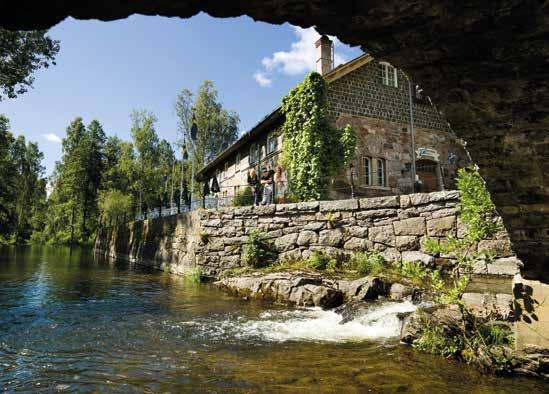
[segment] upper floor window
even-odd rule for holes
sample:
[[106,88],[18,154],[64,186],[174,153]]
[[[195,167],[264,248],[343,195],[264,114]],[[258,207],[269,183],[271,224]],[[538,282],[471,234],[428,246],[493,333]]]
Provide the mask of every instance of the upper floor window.
[[270,154],[277,151],[278,147],[277,135],[273,135],[269,137],[267,143],[267,154]]
[[366,157],[364,159],[364,184],[367,185],[371,185],[372,183],[372,163],[370,158]]
[[235,163],[235,172],[238,172],[240,170],[241,154],[239,153],[237,153]]
[[249,158],[249,164],[253,164],[257,162],[258,160],[258,148],[257,144],[252,144],[250,147],[248,160]]
[[379,65],[381,72],[381,78],[382,82],[384,85],[394,87],[398,87],[398,76],[397,69],[388,63],[382,62]]
[[223,172],[224,178],[228,177],[228,172],[229,164],[227,161],[224,165],[224,170]]
[[377,169],[377,185],[380,186],[386,186],[385,171],[385,160],[383,159],[376,159]]

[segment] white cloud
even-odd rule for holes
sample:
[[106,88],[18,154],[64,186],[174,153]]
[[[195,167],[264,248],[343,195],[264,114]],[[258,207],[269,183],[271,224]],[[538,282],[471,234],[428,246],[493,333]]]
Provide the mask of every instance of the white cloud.
[[53,133],[49,133],[44,135],[44,138],[51,142],[58,143],[62,143],[62,138],[57,135]]
[[272,79],[268,78],[265,74],[264,72],[258,71],[254,74],[254,78],[258,84],[262,87],[268,87],[272,86]]
[[[320,34],[313,28],[304,29],[302,28],[293,26],[294,32],[298,40],[292,43],[290,51],[279,51],[272,54],[272,56],[263,58],[262,61],[263,66],[269,71],[278,70],[288,75],[294,75],[303,73],[312,70],[316,69],[316,49],[314,43],[320,38]],[[340,54],[335,52],[335,67],[347,60]],[[335,37],[330,37],[334,43],[336,48],[342,43]]]

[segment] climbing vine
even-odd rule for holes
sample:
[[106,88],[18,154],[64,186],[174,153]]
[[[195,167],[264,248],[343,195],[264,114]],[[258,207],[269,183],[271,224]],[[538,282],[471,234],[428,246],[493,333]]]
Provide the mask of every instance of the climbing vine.
[[328,178],[337,174],[355,156],[356,136],[353,128],[349,125],[341,129],[333,128],[328,121],[327,112],[326,82],[320,74],[313,72],[307,75],[302,83],[298,84],[282,101],[282,111],[285,115],[285,121],[282,130],[284,138],[282,161],[290,176],[290,185],[294,193],[300,201],[317,200],[321,199],[326,195]]

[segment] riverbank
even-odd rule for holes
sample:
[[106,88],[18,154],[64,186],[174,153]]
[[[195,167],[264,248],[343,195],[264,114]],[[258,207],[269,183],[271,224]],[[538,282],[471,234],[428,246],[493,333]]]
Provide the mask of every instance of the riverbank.
[[115,261],[92,255],[88,249],[55,247],[9,247],[0,249],[0,362],[2,366],[0,386],[9,392],[222,392],[447,392],[504,393],[513,394],[545,392],[547,387],[543,381],[518,377],[510,378],[489,376],[461,363],[419,352],[398,344],[397,315],[386,309],[341,325],[342,316],[334,311],[317,308],[295,308],[262,301],[247,300],[228,294],[209,283],[195,284],[183,276],[173,275],[123,261]]

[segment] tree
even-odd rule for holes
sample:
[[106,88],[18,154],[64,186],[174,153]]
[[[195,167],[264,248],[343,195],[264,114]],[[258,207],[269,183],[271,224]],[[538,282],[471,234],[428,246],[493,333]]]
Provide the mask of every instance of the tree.
[[156,167],[159,161],[158,148],[159,140],[155,129],[156,117],[150,111],[142,110],[134,110],[131,115],[132,124],[131,131],[133,142],[137,152],[137,163],[136,167],[137,177],[137,187],[139,191],[139,203],[141,208],[144,203],[147,207],[158,205],[160,196],[161,184],[161,176]]
[[175,111],[178,118],[178,128],[183,135],[189,136],[194,114],[194,120],[197,126],[196,147],[196,152],[193,152],[193,157],[197,170],[203,167],[207,161],[211,160],[219,153],[237,139],[238,135],[238,124],[240,120],[237,114],[233,111],[229,111],[225,109],[218,99],[218,93],[212,81],[203,81],[193,99],[193,95],[190,90],[184,89],[178,94],[175,105]]
[[11,31],[0,28],[0,101],[6,98],[14,98],[21,94],[25,93],[28,89],[32,87],[34,80],[33,73],[39,69],[43,68],[47,68],[52,64],[56,65],[54,60],[59,50],[59,42],[46,36],[46,31],[42,30],[36,31]]
[[41,163],[44,155],[40,151],[37,144],[32,142],[27,142],[22,135],[14,139],[9,130],[9,120],[0,114],[0,243],[24,243],[30,241],[33,231],[39,231],[43,228],[46,199],[45,190],[46,182],[43,176],[44,168]]
[[14,216],[15,181],[13,174],[15,171],[15,166],[12,160],[10,152],[10,147],[13,142],[13,137],[9,130],[9,121],[5,116],[0,115],[0,200],[0,243],[4,243],[13,230]]

